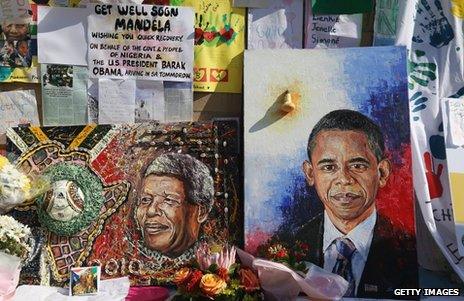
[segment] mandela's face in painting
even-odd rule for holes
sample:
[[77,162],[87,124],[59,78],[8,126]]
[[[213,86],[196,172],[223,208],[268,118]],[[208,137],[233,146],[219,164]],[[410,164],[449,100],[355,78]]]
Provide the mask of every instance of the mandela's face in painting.
[[172,257],[178,256],[194,244],[198,237],[201,223],[206,219],[202,205],[191,203],[188,200],[186,188],[184,181],[174,176],[150,174],[144,178],[142,185],[141,193],[136,210],[135,217],[143,235],[144,241],[146,245],[149,249],[155,250]]
[[29,32],[28,24],[19,24],[7,23],[3,22],[2,25],[3,32],[7,41],[20,40],[25,40],[28,36],[28,30]]

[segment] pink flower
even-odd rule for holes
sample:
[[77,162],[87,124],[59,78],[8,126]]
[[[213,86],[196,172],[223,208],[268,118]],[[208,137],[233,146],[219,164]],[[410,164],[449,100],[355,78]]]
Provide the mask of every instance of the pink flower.
[[227,270],[235,263],[236,251],[235,247],[232,246],[230,249],[226,246],[222,246],[218,245],[214,246],[210,246],[206,243],[202,243],[198,248],[196,252],[196,258],[201,270],[206,270],[213,264],[217,264],[218,268],[222,268]]

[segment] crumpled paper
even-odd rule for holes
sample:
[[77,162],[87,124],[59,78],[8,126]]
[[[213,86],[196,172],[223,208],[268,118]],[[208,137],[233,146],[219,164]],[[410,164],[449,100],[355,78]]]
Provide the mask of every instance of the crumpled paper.
[[84,296],[68,296],[70,290],[56,287],[24,285],[18,287],[12,301],[91,301],[124,301],[130,289],[130,282],[128,277],[105,280],[100,281],[100,290],[98,295]]
[[250,267],[258,274],[261,286],[265,293],[266,300],[287,301],[296,300],[300,292],[304,293],[312,299],[318,299],[337,300],[342,298],[348,287],[348,282],[340,276],[326,271],[313,264],[309,263],[309,270],[304,278],[299,274],[283,264],[262,259],[256,258],[250,254],[237,248],[237,253],[243,265]]
[[20,268],[21,261],[19,257],[13,256],[0,251],[0,301],[7,301],[11,300],[17,285],[19,281],[20,272]]
[[20,271],[20,269],[17,269],[12,273],[9,271],[0,270],[0,301],[7,301],[12,300],[16,287],[19,281]]

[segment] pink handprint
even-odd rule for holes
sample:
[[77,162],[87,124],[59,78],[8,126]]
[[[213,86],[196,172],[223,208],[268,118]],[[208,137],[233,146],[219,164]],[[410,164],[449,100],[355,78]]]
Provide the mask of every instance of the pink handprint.
[[438,165],[436,173],[434,173],[434,168],[433,159],[430,153],[431,152],[425,152],[424,155],[424,159],[426,170],[426,177],[429,189],[430,198],[432,199],[441,197],[443,193],[443,187],[440,180],[440,177],[442,173],[443,169],[443,165],[441,164]]

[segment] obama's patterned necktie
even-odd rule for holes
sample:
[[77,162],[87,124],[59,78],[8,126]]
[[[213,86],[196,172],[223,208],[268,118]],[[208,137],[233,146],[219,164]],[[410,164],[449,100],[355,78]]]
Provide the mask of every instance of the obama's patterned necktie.
[[349,284],[348,288],[344,296],[347,297],[355,297],[355,281],[352,270],[351,260],[356,248],[354,244],[350,239],[341,237],[336,239],[335,243],[337,252],[337,260],[333,269],[332,272],[341,276],[346,280]]

